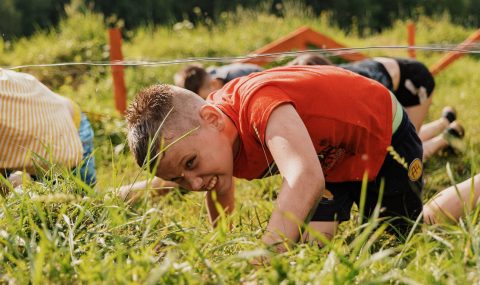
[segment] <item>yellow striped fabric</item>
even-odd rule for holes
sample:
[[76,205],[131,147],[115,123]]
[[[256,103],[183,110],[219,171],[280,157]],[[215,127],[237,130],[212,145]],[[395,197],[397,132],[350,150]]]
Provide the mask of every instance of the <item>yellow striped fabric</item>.
[[31,75],[4,69],[0,69],[0,169],[7,169],[33,171],[34,167],[34,159],[37,155],[47,160],[70,168],[75,166],[81,161],[83,151],[80,139],[69,109],[69,100],[53,92]]
[[70,106],[72,106],[71,114],[72,118],[72,119],[77,130],[80,128],[81,120],[81,110],[78,104],[75,102],[71,100],[69,100],[70,102]]

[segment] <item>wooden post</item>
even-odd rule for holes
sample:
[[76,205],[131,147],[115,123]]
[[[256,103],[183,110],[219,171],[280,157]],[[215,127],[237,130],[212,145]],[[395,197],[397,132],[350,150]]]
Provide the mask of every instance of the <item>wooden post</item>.
[[471,49],[471,48],[475,42],[480,40],[480,29],[475,32],[462,43],[457,46],[455,51],[452,51],[448,53],[443,57],[440,59],[438,63],[433,66],[430,70],[433,75],[437,74],[460,57],[464,55],[464,51]]
[[410,58],[416,58],[416,52],[414,48],[411,48],[415,46],[415,25],[413,22],[409,22],[407,26],[408,32],[408,44],[409,48],[408,49],[408,53]]
[[110,50],[110,60],[112,64],[112,73],[114,86],[114,90],[115,104],[117,111],[124,115],[127,103],[125,82],[124,79],[124,66],[122,65],[123,57],[121,49],[122,40],[121,33],[119,28],[109,28]]

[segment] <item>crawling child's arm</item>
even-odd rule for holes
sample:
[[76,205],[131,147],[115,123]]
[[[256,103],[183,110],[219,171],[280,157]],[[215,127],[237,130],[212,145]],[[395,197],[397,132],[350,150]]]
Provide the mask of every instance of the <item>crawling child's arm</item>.
[[[213,226],[216,226],[220,214],[217,208],[216,201],[221,206],[225,214],[231,214],[234,209],[234,204],[235,188],[233,180],[231,186],[228,191],[218,192],[210,191],[206,193],[206,204],[208,212],[209,218]],[[213,199],[213,194],[216,193],[216,199]]]
[[299,227],[306,219],[321,197],[325,182],[320,163],[308,132],[301,118],[292,105],[284,104],[276,108],[271,114],[267,124],[265,141],[278,167],[283,179],[282,186],[264,236],[263,241],[268,244],[277,244],[286,238],[290,241],[296,241],[299,236]]
[[126,201],[130,203],[135,203],[139,201],[145,195],[147,190],[154,190],[153,197],[159,196],[163,196],[167,194],[171,189],[178,186],[175,182],[167,181],[157,177],[155,177],[149,181],[145,180],[122,186],[118,189],[118,193],[119,197]]

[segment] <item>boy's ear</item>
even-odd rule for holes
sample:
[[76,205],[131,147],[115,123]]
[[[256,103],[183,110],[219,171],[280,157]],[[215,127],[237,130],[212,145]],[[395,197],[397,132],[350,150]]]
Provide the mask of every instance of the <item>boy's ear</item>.
[[225,123],[224,125],[223,117],[219,110],[215,107],[211,105],[208,104],[204,105],[200,108],[200,116],[204,122],[215,127],[220,130],[224,128]]

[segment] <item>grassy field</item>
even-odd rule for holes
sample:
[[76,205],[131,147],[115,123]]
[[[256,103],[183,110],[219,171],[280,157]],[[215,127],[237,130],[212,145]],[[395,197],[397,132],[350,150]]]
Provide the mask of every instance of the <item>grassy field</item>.
[[[268,220],[280,182],[278,177],[260,181],[237,181],[237,209],[213,231],[207,222],[202,195],[197,193],[182,195],[175,191],[160,200],[147,197],[135,206],[129,206],[112,195],[114,187],[147,177],[135,164],[125,144],[124,122],[114,109],[110,71],[108,67],[75,65],[57,67],[28,67],[20,70],[34,74],[55,91],[78,102],[94,124],[97,166],[99,182],[95,189],[90,189],[65,173],[40,183],[24,183],[22,193],[12,192],[8,197],[0,198],[0,282],[12,284],[88,283],[125,284],[129,283],[162,284],[257,284],[480,284],[480,229],[477,212],[470,214],[457,225],[419,226],[404,243],[383,232],[384,228],[378,218],[361,225],[356,222],[357,214],[353,212],[351,221],[343,224],[337,237],[323,248],[301,244],[282,254],[270,254],[259,241]],[[146,26],[126,33],[123,48],[124,57],[129,60],[146,59],[159,61],[196,57],[240,56],[256,49],[306,24],[350,47],[406,45],[406,22],[399,22],[382,33],[360,38],[356,33],[347,34],[328,24],[328,14],[317,18],[306,10],[293,5],[286,7],[286,18],[280,19],[261,12],[242,11],[224,15],[222,22],[214,26],[207,24],[195,27],[182,23],[167,27]],[[438,118],[444,105],[454,105],[466,130],[467,151],[460,156],[446,151],[426,163],[425,201],[438,191],[479,171],[480,151],[480,103],[478,92],[480,85],[480,61],[478,56],[468,55],[457,61],[436,77],[437,86],[429,120]],[[102,16],[88,12],[80,13],[72,10],[58,28],[47,32],[39,32],[29,38],[7,42],[0,40],[0,66],[69,62],[94,62],[108,60],[107,28],[103,23]],[[416,41],[419,46],[460,43],[474,31],[450,24],[448,17],[437,19],[422,18],[417,22]],[[126,83],[130,100],[141,87],[160,82],[171,83],[173,74],[181,65],[164,65],[155,67],[143,66],[126,68]],[[365,51],[369,56],[408,56],[405,49],[373,49]],[[431,66],[446,53],[426,50],[417,52],[418,59]],[[249,261],[259,255],[271,255],[270,264],[263,267],[252,266]],[[227,226],[231,221],[235,226],[230,231]]]

